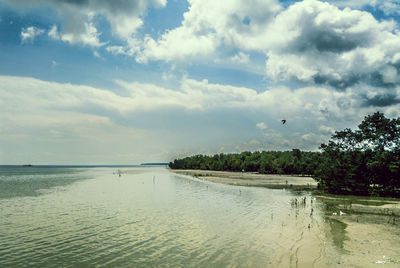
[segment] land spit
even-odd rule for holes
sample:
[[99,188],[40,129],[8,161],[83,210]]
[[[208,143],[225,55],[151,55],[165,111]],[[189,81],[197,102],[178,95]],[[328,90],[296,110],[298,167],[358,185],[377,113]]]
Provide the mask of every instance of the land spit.
[[267,174],[263,174],[248,172],[232,172],[222,171],[200,170],[177,170],[171,169],[171,171],[177,174],[192,176],[199,179],[220,183],[242,186],[251,186],[264,187],[274,189],[286,189],[307,190],[316,189],[317,183],[311,176],[285,175]]

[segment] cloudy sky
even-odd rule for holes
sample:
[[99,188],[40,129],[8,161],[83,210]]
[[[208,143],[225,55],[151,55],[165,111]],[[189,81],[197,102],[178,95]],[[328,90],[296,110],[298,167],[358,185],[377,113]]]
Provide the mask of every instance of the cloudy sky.
[[[348,127],[355,128],[366,115],[380,110],[390,117],[400,117],[400,2],[396,0],[334,0],[325,2],[314,0],[294,1],[260,0],[38,0],[0,0],[0,164],[133,164],[152,161],[169,161],[175,158],[198,153],[207,154],[262,150],[318,150],[319,145],[328,140],[333,131]],[[287,119],[283,126],[280,119]]]

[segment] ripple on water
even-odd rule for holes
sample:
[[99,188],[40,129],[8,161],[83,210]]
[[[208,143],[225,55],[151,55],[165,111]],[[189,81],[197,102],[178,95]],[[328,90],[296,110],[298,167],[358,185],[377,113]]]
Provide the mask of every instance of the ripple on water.
[[[64,191],[50,190],[39,195],[17,194],[11,198],[3,198],[0,206],[0,267],[48,266],[53,267],[89,266],[110,267],[182,266],[187,267],[286,267],[300,263],[321,266],[332,264],[341,253],[329,237],[330,225],[325,220],[324,207],[316,201],[312,204],[309,200],[304,206],[291,207],[291,198],[310,197],[308,192],[295,195],[288,191],[241,187],[211,183],[173,175],[164,170],[135,169],[131,172],[124,172],[121,178],[114,175],[112,169],[74,171],[67,176],[87,177],[94,178],[90,180],[77,180],[64,186]],[[53,173],[53,179],[65,179],[65,172]]]

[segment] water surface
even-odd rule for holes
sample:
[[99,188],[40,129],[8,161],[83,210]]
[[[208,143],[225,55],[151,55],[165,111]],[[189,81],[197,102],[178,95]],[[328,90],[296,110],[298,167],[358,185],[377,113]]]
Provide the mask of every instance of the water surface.
[[[150,167],[118,168],[114,167],[80,168],[72,167],[52,168],[0,167],[0,267],[199,267],[311,267],[373,265],[380,259],[391,265],[397,265],[398,241],[399,236],[391,230],[399,226],[390,226],[380,232],[383,236],[387,231],[394,239],[384,239],[380,245],[389,247],[384,260],[381,252],[364,257],[352,242],[362,236],[351,237],[347,221],[331,217],[332,210],[323,199],[314,197],[308,192],[299,192],[232,186],[202,181],[170,173],[167,169]],[[118,169],[122,171],[122,175],[118,176]],[[362,226],[368,226],[366,221]]]

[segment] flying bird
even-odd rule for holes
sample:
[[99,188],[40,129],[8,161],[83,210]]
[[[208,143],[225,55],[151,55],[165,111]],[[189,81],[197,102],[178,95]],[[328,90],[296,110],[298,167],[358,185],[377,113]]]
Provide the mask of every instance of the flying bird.
[[284,119],[280,121],[283,123],[281,124],[285,124],[286,122],[286,120]]

